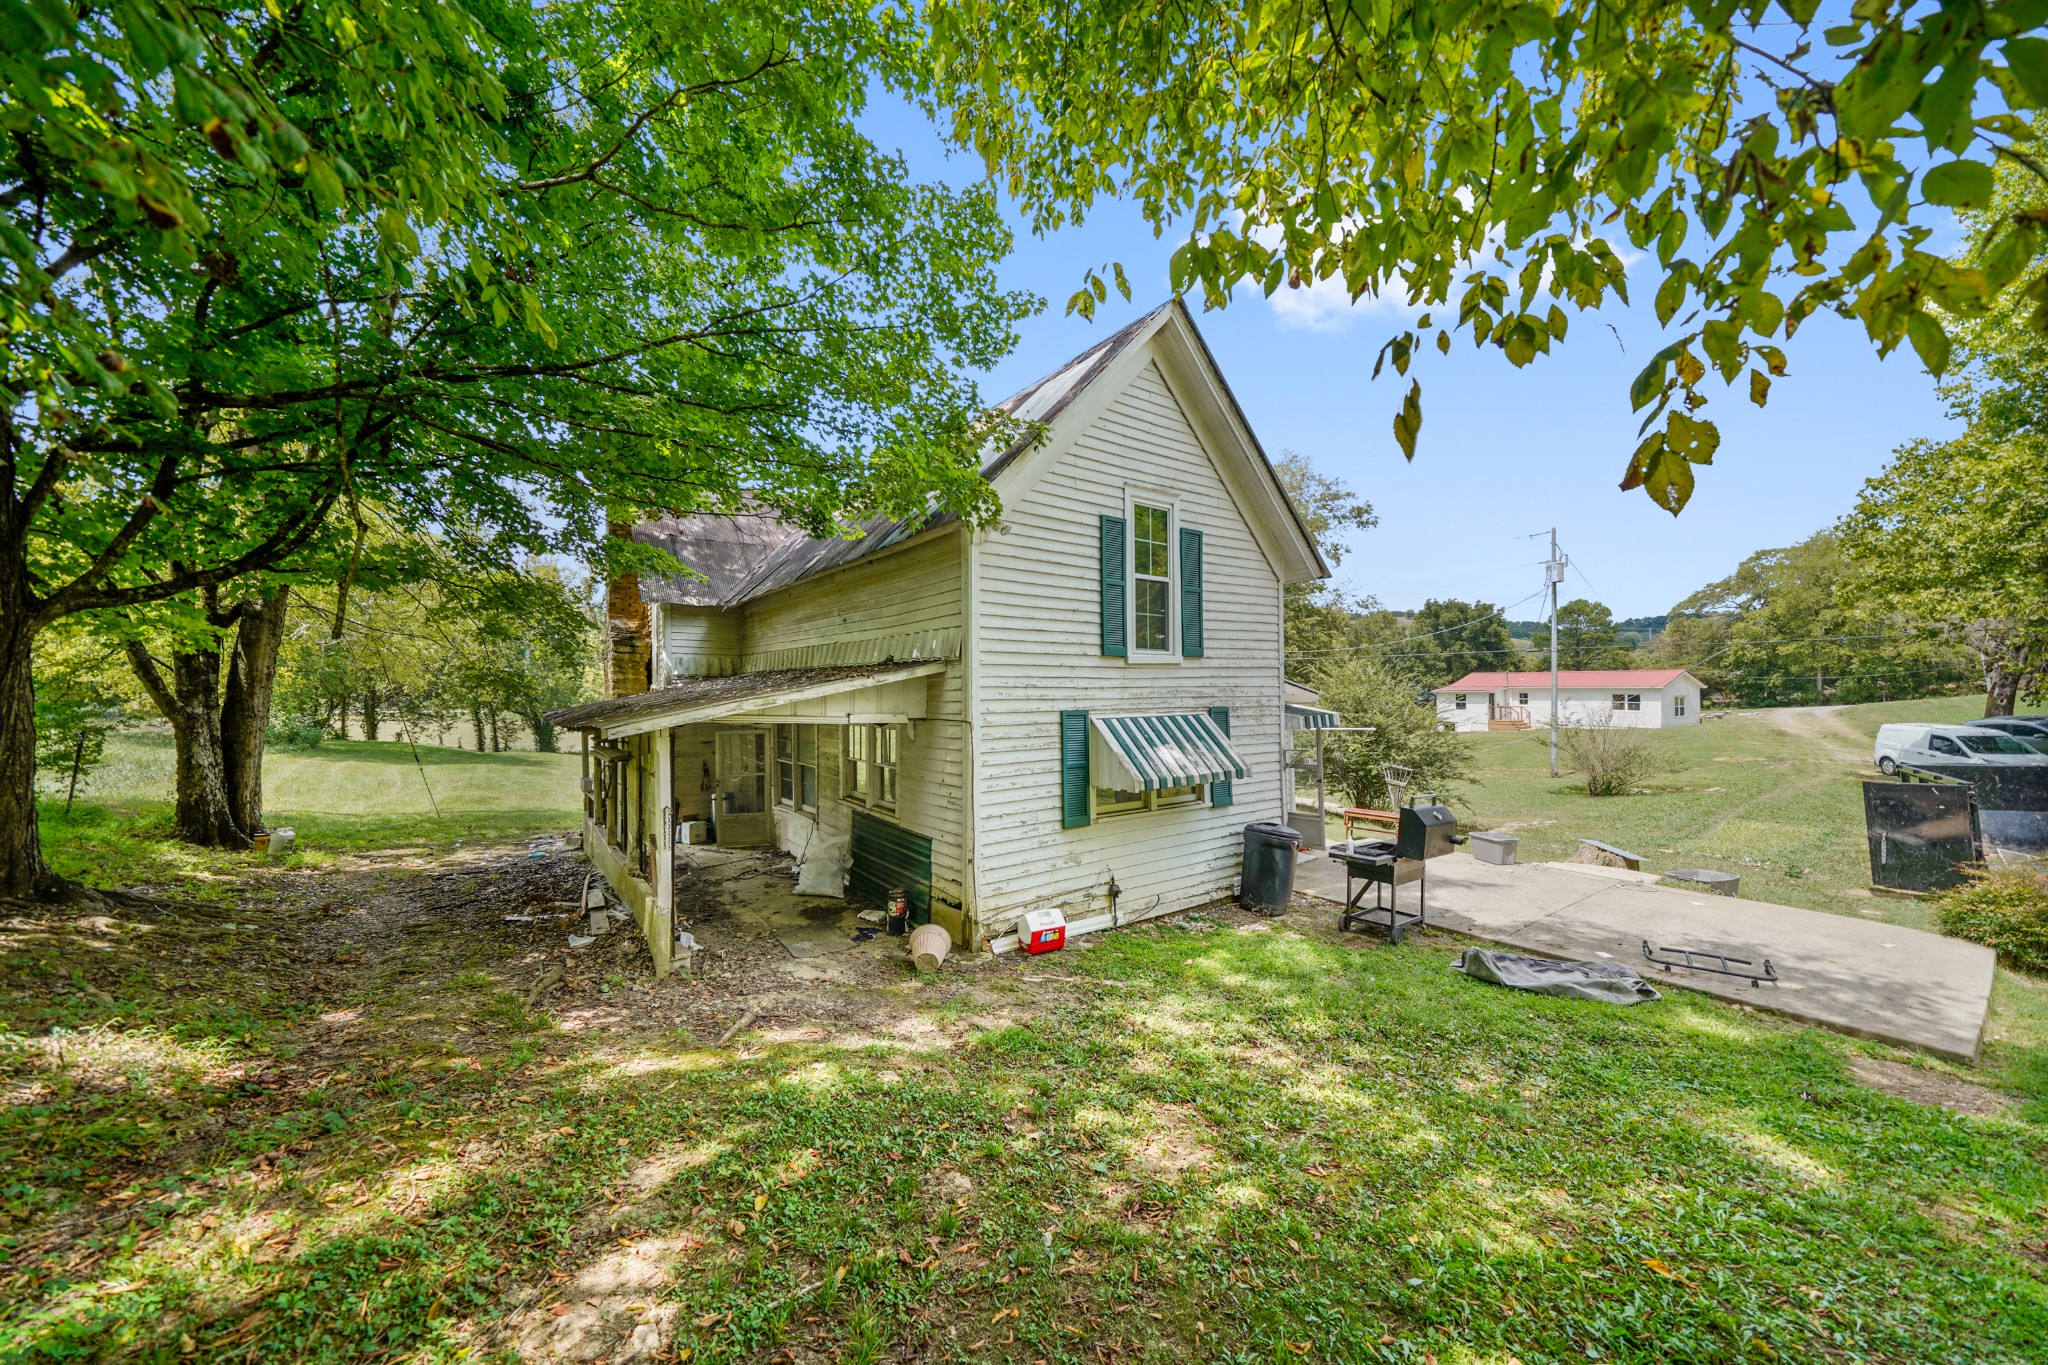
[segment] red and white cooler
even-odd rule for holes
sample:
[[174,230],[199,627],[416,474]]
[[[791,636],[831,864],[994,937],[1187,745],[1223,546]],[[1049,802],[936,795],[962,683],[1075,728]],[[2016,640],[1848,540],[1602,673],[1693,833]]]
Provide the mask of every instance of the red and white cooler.
[[1058,950],[1065,946],[1066,924],[1063,913],[1057,907],[1027,911],[1018,933],[1019,944],[1026,953],[1037,954]]

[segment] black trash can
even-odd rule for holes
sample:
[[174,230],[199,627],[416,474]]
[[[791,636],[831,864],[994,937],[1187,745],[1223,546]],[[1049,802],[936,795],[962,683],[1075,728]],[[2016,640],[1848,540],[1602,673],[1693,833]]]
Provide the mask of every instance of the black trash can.
[[1246,909],[1261,913],[1276,914],[1285,911],[1290,903],[1300,835],[1295,829],[1275,821],[1264,821],[1247,825],[1243,831],[1243,849],[1239,903]]

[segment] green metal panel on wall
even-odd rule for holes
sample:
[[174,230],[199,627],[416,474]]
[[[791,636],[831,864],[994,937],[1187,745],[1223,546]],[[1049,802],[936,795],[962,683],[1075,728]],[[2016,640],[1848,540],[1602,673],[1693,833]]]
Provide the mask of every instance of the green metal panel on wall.
[[851,843],[852,860],[848,878],[848,894],[885,908],[890,890],[900,887],[906,890],[912,924],[930,923],[930,893],[932,874],[932,839],[862,811],[852,813]]

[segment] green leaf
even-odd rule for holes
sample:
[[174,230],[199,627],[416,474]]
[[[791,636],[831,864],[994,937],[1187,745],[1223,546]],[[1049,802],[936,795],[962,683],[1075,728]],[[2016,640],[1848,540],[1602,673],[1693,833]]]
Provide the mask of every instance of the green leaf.
[[1400,409],[1393,421],[1394,436],[1406,459],[1412,461],[1415,455],[1417,439],[1422,422],[1419,380],[1413,381]]
[[2002,52],[2015,82],[2037,108],[2048,108],[2048,38],[2028,36],[2008,39],[2003,45]]
[[1718,429],[1711,421],[1693,418],[1683,413],[1674,412],[1669,416],[1665,444],[1666,449],[1690,463],[1711,464],[1720,440]]
[[1767,402],[1771,384],[1769,377],[1759,370],[1752,369],[1750,373],[1749,394],[1751,400],[1757,407],[1764,407]]
[[1946,371],[1951,355],[1952,344],[1939,320],[1923,309],[1910,314],[1906,323],[1908,339],[1930,373],[1938,377]]
[[1632,410],[1639,411],[1662,395],[1666,387],[1666,369],[1670,361],[1684,350],[1684,342],[1678,342],[1668,346],[1656,354],[1637,376],[1631,386],[1631,398]]
[[1958,160],[1935,166],[1922,177],[1921,188],[1923,196],[1929,203],[1958,208],[1976,208],[1991,202],[1995,187],[1995,177],[1991,167],[1981,162]]
[[308,155],[306,162],[306,175],[317,206],[324,214],[338,214],[345,205],[344,187],[331,159],[323,155]]

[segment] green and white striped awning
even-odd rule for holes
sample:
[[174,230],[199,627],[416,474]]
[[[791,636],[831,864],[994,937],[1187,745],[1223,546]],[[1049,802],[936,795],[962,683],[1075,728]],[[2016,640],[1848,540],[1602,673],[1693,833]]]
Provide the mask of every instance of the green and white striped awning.
[[1091,768],[1095,785],[1125,790],[1148,791],[1246,778],[1249,770],[1220,727],[1207,713],[1192,712],[1092,717]]
[[1336,711],[1292,703],[1285,703],[1285,714],[1301,728],[1313,730],[1337,728],[1342,722]]

